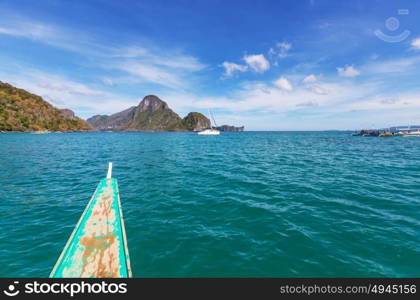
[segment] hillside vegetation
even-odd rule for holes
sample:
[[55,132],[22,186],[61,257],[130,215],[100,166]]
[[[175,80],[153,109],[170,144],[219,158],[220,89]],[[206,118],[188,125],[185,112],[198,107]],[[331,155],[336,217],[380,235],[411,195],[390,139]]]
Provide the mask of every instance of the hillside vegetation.
[[56,108],[39,96],[33,94],[0,81],[0,131],[19,131],[23,132],[42,131],[86,131],[91,130],[91,126],[83,120],[74,116],[73,112],[67,109],[63,110]]

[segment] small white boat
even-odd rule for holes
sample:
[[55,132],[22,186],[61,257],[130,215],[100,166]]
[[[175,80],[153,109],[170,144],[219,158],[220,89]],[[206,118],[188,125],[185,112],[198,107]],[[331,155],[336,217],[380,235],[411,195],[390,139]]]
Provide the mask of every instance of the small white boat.
[[220,131],[219,130],[211,129],[205,129],[203,130],[198,132],[197,134],[200,135],[220,135]]
[[401,136],[408,137],[416,136],[414,137],[420,137],[420,129],[417,128],[413,129],[412,130],[411,126],[406,127],[408,128],[399,128],[400,131],[397,133]]
[[209,118],[210,122],[210,128],[205,129],[198,132],[197,134],[200,135],[220,135],[220,131],[213,128],[211,124],[211,119],[213,119],[215,126],[217,126],[213,116],[210,110],[209,111],[209,115],[211,118]]
[[415,131],[407,132],[403,133],[403,136],[410,137],[414,136],[416,137],[420,137],[420,130]]

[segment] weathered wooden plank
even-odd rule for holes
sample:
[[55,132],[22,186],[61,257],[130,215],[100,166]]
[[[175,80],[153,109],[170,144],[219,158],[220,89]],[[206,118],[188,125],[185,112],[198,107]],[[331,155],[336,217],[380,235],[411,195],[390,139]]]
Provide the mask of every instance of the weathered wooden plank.
[[119,195],[117,179],[111,178],[106,178],[101,180],[95,192],[82,215],[50,275],[52,277],[70,278],[71,277],[86,278],[90,277],[95,278],[106,278],[131,277],[131,271],[124,224]]

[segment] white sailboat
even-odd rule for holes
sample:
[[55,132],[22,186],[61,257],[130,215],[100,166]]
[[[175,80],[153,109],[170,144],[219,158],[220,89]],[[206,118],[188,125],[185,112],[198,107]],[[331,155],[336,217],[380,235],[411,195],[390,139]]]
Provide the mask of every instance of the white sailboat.
[[217,126],[213,116],[210,110],[209,111],[209,116],[212,118],[209,118],[210,122],[210,128],[208,128],[198,132],[197,134],[200,135],[220,135],[220,131],[213,128],[211,124],[211,119],[213,119],[214,125]]

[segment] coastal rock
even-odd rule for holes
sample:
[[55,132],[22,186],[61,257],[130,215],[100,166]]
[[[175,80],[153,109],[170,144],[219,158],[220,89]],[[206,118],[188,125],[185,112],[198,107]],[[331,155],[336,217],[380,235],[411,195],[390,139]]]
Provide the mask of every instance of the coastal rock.
[[244,126],[238,127],[227,125],[224,125],[220,126],[214,128],[220,131],[244,131]]
[[185,127],[190,131],[200,131],[207,128],[210,128],[211,124],[209,119],[202,114],[197,112],[191,112],[183,119]]
[[166,102],[162,101],[161,99],[154,95],[147,95],[149,96],[145,96],[138,106],[138,111],[141,112],[155,112],[159,110],[170,110],[169,107]]
[[68,109],[60,109],[62,115],[67,118],[72,119],[76,118],[75,117],[75,113],[72,110]]

